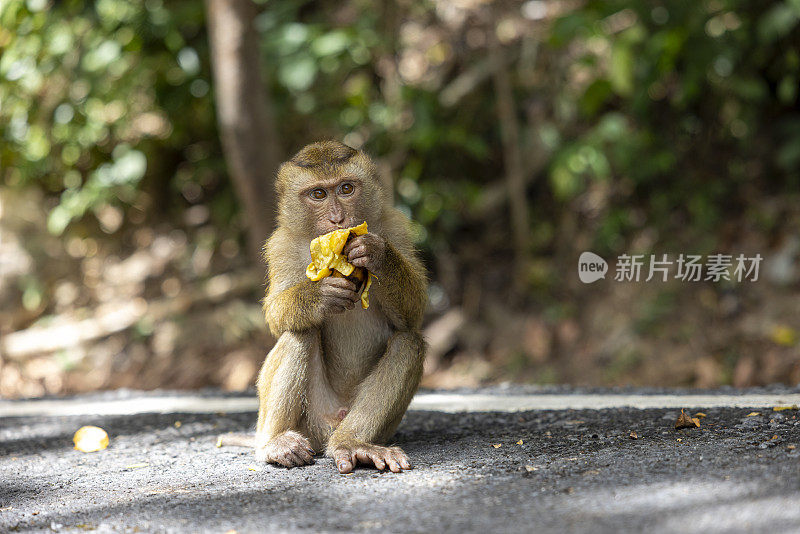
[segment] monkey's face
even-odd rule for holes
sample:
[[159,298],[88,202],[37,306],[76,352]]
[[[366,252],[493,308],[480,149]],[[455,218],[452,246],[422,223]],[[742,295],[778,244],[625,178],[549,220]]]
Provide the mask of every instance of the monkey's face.
[[319,180],[299,192],[301,201],[311,216],[314,234],[317,236],[328,233],[336,229],[352,227],[365,221],[365,215],[361,209],[365,194],[363,181],[355,176],[345,176],[329,179]]
[[276,182],[279,208],[278,224],[310,239],[337,229],[355,226],[365,221],[373,228],[379,229],[379,223],[384,204],[389,201],[378,179],[375,166],[367,155],[335,141],[326,141],[306,146],[279,169]]

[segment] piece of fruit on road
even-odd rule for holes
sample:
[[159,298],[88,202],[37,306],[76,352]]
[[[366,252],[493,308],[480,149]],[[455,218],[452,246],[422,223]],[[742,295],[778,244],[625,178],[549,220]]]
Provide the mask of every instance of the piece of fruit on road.
[[95,452],[107,448],[109,441],[109,437],[104,429],[94,426],[82,426],[74,435],[73,440],[75,449],[82,452]]
[[338,229],[311,240],[310,248],[312,261],[307,267],[306,276],[313,281],[318,281],[330,275],[347,278],[356,283],[356,287],[361,287],[364,281],[363,290],[361,294],[361,304],[363,309],[367,309],[369,305],[369,291],[372,281],[365,269],[353,266],[341,252],[351,236],[359,236],[367,233],[367,222],[351,228]]

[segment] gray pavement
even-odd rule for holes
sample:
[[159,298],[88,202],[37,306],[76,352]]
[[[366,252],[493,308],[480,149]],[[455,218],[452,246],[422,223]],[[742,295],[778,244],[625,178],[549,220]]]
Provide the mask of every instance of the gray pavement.
[[[524,397],[527,408],[540,392],[483,390],[482,409],[492,409],[491,396],[498,397],[498,411],[456,412],[413,410],[407,414],[395,438],[417,467],[400,475],[363,468],[350,475],[338,475],[331,460],[319,457],[315,465],[290,470],[256,464],[247,449],[213,447],[217,433],[250,430],[256,415],[251,410],[219,413],[111,413],[104,415],[45,415],[7,416],[28,403],[0,403],[0,478],[0,532],[336,532],[341,531],[374,532],[800,532],[800,416],[796,410],[773,411],[769,399],[757,407],[686,403],[687,412],[705,411],[700,428],[675,431],[673,426],[682,398],[661,390],[666,408],[607,407],[600,402],[597,409],[569,409],[566,401],[563,409],[514,411],[501,403],[502,397]],[[90,424],[106,428],[112,440],[107,450],[88,454],[73,450],[71,439],[76,428]],[[158,394],[125,392],[72,398],[73,403],[135,400],[145,409]],[[775,395],[775,402],[795,399],[798,390],[740,392],[749,395]],[[598,398],[609,392],[558,390],[557,394],[577,398],[590,393]],[[624,391],[625,395],[652,396],[650,391]],[[218,392],[204,392],[199,398],[218,398]],[[169,394],[173,397],[199,397],[195,394]]]

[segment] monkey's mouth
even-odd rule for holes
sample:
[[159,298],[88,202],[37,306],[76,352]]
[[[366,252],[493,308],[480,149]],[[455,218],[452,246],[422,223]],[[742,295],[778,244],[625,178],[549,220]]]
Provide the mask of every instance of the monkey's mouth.
[[318,233],[316,237],[341,229],[350,228],[357,225],[351,221],[340,223],[340,224],[326,226],[325,228],[319,229],[317,231]]

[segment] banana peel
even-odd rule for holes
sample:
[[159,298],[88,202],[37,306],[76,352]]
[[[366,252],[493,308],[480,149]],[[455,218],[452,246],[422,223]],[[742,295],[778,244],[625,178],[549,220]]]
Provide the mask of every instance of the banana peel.
[[372,283],[371,276],[365,269],[353,266],[341,252],[351,235],[356,236],[364,235],[368,232],[366,221],[358,226],[336,230],[320,236],[312,240],[310,246],[312,261],[307,267],[306,276],[313,281],[318,281],[328,276],[335,276],[348,278],[364,286],[361,295],[361,307],[366,310],[369,306],[369,289]]

